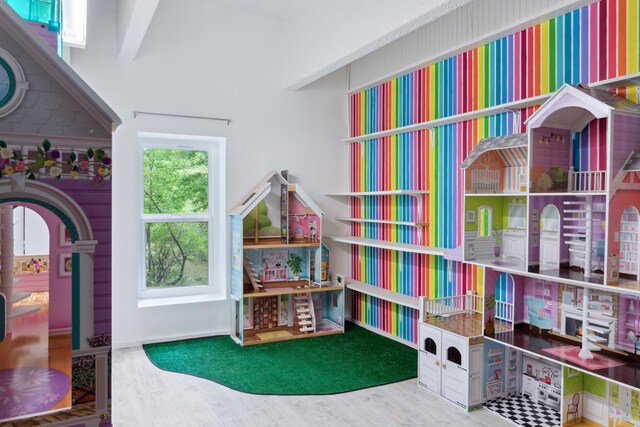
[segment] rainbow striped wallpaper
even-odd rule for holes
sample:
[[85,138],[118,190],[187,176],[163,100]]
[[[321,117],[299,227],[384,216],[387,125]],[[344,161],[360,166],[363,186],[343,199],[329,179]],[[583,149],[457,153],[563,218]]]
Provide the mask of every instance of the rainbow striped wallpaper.
[[[590,5],[492,42],[354,94],[350,98],[350,136],[356,136],[450,116],[553,92],[564,83],[594,82],[639,72],[639,52],[640,0],[601,0]],[[636,91],[630,90],[628,95],[636,100]]]
[[367,324],[383,331],[411,342],[417,342],[418,336],[418,322],[419,314],[418,310],[393,303],[367,295],[357,293],[351,300],[351,307],[352,317],[360,322]]
[[[369,139],[367,134],[447,117],[553,92],[564,83],[594,82],[640,72],[640,0],[600,0],[582,8],[356,93],[349,95],[350,137],[364,136],[361,141],[350,143],[349,154],[350,190],[359,192],[401,189],[425,190],[429,192],[422,201],[424,216],[418,219],[415,197],[396,196],[352,198],[351,217],[428,222],[427,228],[417,228],[399,225],[353,224],[351,235],[375,239],[417,244],[441,248],[456,248],[462,243],[463,221],[463,174],[458,167],[481,138],[525,132],[524,122],[538,107],[526,107],[517,114],[504,113],[434,128]],[[446,260],[439,256],[426,256],[353,246],[351,257],[351,274],[353,278],[379,287],[412,296],[442,297],[461,294],[472,288],[482,294],[481,271],[476,267]],[[397,308],[392,316],[386,305],[374,298],[356,294],[352,304],[352,318],[415,342],[416,336],[393,332],[413,327],[398,328]],[[602,137],[603,127],[595,123],[573,138],[577,170],[603,169],[604,156],[596,150],[596,142]],[[637,87],[617,88],[617,93],[637,103]],[[403,313],[402,324],[417,321],[417,315]]]

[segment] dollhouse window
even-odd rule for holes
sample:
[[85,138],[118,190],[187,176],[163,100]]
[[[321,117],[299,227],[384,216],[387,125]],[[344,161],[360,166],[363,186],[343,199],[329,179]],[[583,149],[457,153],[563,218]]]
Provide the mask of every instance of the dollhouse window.
[[21,103],[25,95],[28,85],[24,78],[24,74],[18,62],[4,49],[0,48],[0,117],[6,116],[13,112]]
[[462,357],[460,352],[457,348],[453,347],[449,347],[447,350],[447,360],[457,365],[461,365],[462,363]]
[[437,355],[437,345],[433,339],[429,337],[425,339],[425,351],[434,355]]
[[[224,234],[225,218],[223,210],[224,192],[224,139],[173,135],[149,134],[139,134],[140,145],[141,191],[140,209],[141,265],[139,297],[144,298],[175,296],[188,296],[215,293],[213,284],[224,283]],[[224,286],[219,286],[217,292],[224,293]]]
[[492,228],[492,208],[488,206],[482,206],[478,208],[478,237],[490,237]]

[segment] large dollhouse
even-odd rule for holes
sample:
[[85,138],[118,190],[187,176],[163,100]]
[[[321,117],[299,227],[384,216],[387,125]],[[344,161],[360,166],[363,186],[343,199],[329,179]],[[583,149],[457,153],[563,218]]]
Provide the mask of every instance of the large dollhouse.
[[[483,267],[483,299],[474,295],[421,300],[419,384],[468,409],[483,405],[503,415],[515,407],[520,411],[537,414],[536,425],[572,424],[582,421],[590,425],[639,425],[638,407],[640,383],[636,377],[640,365],[637,354],[640,348],[638,240],[640,197],[639,161],[640,143],[640,107],[614,94],[584,85],[564,85],[526,120],[527,133],[481,140],[464,161],[464,261]],[[448,389],[446,384],[458,384],[450,378],[452,367],[466,387]],[[472,365],[474,352],[483,353],[483,368]]]
[[242,345],[258,344],[276,341],[339,333],[344,332],[344,291],[343,284],[325,280],[329,253],[322,244],[322,212],[318,206],[303,190],[300,185],[289,181],[286,172],[274,172],[267,175],[231,212],[231,240],[232,258],[231,297],[234,301],[234,330],[231,337]]
[[[41,37],[4,2],[0,2],[0,357],[0,425],[40,425],[44,424],[89,426],[110,425],[110,372],[109,363],[111,324],[111,156],[112,131],[120,124],[119,118],[71,69]],[[29,250],[32,223],[24,218],[37,218],[44,247],[35,253]]]

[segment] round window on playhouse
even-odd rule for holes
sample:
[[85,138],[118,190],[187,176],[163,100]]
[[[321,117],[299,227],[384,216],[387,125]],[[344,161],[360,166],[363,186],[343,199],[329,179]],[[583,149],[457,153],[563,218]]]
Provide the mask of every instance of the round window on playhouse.
[[19,106],[23,99],[28,88],[28,84],[25,80],[24,74],[18,62],[4,49],[0,48],[0,117],[6,116],[15,110]]

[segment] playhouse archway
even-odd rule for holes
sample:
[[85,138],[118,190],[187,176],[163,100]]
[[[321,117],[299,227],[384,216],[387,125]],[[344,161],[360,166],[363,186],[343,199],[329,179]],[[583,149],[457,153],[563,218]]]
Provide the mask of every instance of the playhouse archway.
[[70,233],[72,241],[72,343],[73,349],[85,348],[89,347],[87,339],[93,336],[94,326],[94,312],[93,308],[94,288],[94,254],[97,241],[93,239],[93,232],[87,216],[77,203],[66,194],[54,187],[42,182],[27,180],[22,175],[6,180],[0,180],[0,203],[13,202],[27,202],[36,204],[44,207],[56,214],[67,227]]

